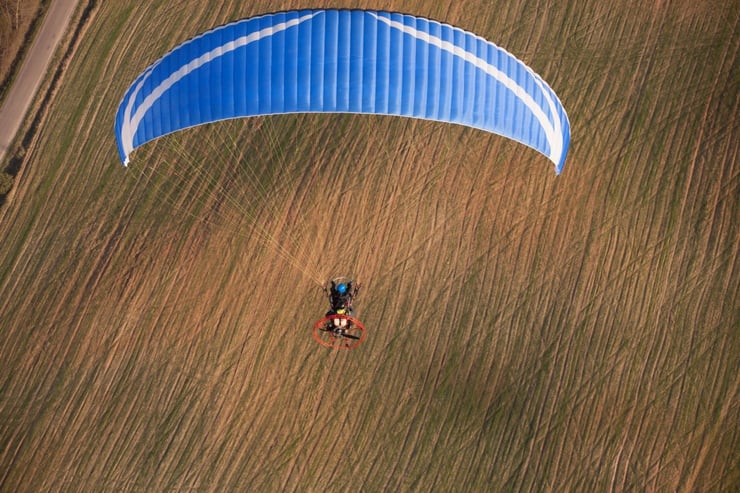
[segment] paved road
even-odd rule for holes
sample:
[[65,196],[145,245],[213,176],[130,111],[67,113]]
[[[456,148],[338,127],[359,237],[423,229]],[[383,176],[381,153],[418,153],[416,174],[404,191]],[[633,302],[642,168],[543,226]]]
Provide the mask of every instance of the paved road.
[[78,0],[52,0],[51,4],[43,22],[8,93],[0,110],[0,163],[2,162],[18,130],[46,72],[56,48],[68,26]]

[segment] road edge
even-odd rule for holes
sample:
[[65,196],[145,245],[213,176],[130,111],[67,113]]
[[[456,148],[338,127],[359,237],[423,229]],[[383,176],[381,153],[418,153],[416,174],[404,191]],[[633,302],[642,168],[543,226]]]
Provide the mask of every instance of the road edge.
[[94,11],[98,4],[97,0],[81,0],[76,3],[71,17],[65,30],[56,47],[49,63],[39,82],[39,86],[26,111],[13,138],[8,146],[5,155],[0,155],[0,165],[3,173],[10,176],[12,180],[12,185],[6,193],[0,196],[0,222],[7,211],[6,205],[11,202],[21,180],[29,158],[32,154],[40,128],[44,121],[49,108],[64,77],[65,70],[78,46],[84,30],[93,16]]

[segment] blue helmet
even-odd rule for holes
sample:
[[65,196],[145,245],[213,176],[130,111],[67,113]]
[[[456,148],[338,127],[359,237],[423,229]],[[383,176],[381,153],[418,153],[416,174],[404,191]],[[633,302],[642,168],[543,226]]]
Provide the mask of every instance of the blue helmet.
[[348,288],[347,284],[343,283],[340,283],[336,288],[337,292],[340,294],[346,294],[348,290]]

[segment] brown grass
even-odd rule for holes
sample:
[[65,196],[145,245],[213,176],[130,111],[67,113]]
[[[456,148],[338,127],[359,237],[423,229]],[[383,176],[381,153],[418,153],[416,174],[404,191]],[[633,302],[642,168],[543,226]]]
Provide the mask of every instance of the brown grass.
[[[302,115],[253,119],[187,131],[137,151],[131,170],[118,167],[112,132],[113,114],[126,86],[151,61],[195,32],[256,13],[306,5],[223,2],[217,9],[204,2],[106,2],[98,6],[26,162],[23,177],[0,222],[0,356],[0,489],[10,491],[73,490],[530,491],[732,491],[738,485],[739,281],[738,14],[727,6],[705,11],[668,2],[561,2],[496,6],[473,0],[456,3],[422,2],[373,5],[442,19],[494,39],[527,61],[553,85],[570,113],[574,139],[564,173],[557,178],[544,158],[516,144],[466,128],[386,117]],[[363,347],[349,353],[325,351],[311,339],[310,328],[326,307],[316,280],[348,273],[365,283],[356,307],[370,334]]]

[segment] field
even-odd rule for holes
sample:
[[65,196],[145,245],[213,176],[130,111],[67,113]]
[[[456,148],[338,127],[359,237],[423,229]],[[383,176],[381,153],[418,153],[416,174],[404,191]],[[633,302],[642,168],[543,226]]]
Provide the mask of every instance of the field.
[[[505,139],[468,128],[400,118],[340,115],[298,115],[249,119],[189,130],[136,151],[130,169],[120,167],[113,137],[113,115],[126,88],[143,69],[176,44],[215,25],[269,11],[316,6],[309,2],[96,2],[24,158],[15,188],[0,212],[0,491],[737,491],[740,481],[740,173],[739,8],[733,1],[495,1],[326,2],[326,6],[404,11],[454,24],[493,40],[530,65],[556,90],[568,112],[573,131],[569,158],[560,177],[543,156]],[[309,328],[327,309],[320,281],[349,273],[364,284],[356,308],[370,335],[360,349],[332,353],[313,342]]]

